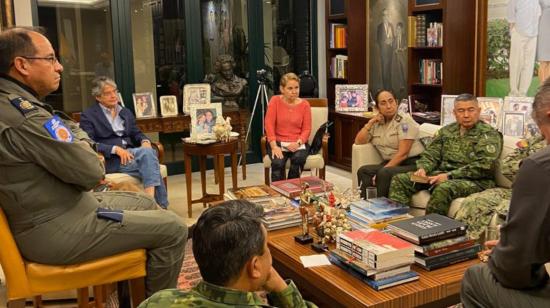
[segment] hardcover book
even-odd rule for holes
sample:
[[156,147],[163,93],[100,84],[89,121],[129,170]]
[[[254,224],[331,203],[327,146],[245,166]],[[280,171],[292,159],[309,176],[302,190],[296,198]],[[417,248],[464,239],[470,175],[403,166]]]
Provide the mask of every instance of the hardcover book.
[[460,236],[466,234],[467,225],[443,215],[433,213],[425,216],[415,217],[414,218],[390,223],[388,227],[391,233],[418,245],[424,245],[435,241]]
[[481,250],[481,244],[476,244],[471,247],[458,250],[449,253],[433,256],[428,256],[416,255],[415,260],[416,263],[426,266],[430,266],[436,264],[444,263],[446,261],[457,259],[464,256],[475,255]]
[[401,204],[385,197],[378,198],[374,198],[366,200],[360,200],[352,202],[350,206],[352,210],[357,210],[365,212],[373,217],[380,216],[395,215],[404,214],[408,212],[409,208],[408,206]]
[[302,191],[302,183],[309,183],[309,189],[313,194],[331,191],[333,188],[333,184],[314,176],[310,176],[308,177],[297,178],[278,181],[272,182],[270,186],[272,188],[276,191],[287,197],[292,198],[299,196]]
[[[419,246],[415,245],[415,251],[425,256],[435,256],[443,254],[452,252],[458,250],[468,248],[474,246],[476,242],[474,239],[469,239],[465,236],[461,236],[461,237],[449,239],[432,243],[427,245]],[[436,247],[430,247],[431,245],[436,243],[442,243],[442,246]],[[455,241],[453,240],[458,239],[462,241]]]
[[270,187],[266,185],[255,185],[251,186],[242,187],[235,189],[231,188],[227,191],[237,199],[245,199],[250,201],[261,200],[268,200],[274,197],[280,196],[280,194],[276,191]]

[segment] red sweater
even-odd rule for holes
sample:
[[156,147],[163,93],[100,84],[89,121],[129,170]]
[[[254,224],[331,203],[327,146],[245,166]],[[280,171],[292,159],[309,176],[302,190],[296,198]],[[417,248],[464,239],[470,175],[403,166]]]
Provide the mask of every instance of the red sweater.
[[294,105],[290,105],[285,102],[280,94],[272,97],[269,102],[265,120],[265,129],[268,141],[269,142],[274,141],[295,142],[300,138],[303,143],[307,143],[311,132],[311,109],[308,101],[301,99],[300,103]]

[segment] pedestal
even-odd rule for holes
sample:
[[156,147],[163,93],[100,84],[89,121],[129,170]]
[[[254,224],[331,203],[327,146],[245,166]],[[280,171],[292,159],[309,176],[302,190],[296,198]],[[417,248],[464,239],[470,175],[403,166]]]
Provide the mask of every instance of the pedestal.
[[295,241],[301,244],[305,244],[312,243],[313,241],[313,237],[312,239],[311,235],[307,234],[303,235],[301,234],[294,237]]

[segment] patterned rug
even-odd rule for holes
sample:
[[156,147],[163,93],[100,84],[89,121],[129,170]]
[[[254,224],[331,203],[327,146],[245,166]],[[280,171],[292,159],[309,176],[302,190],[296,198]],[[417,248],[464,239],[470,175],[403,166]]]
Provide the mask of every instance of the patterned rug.
[[[187,291],[199,283],[202,279],[198,266],[194,258],[192,248],[192,242],[190,239],[186,244],[184,260],[183,263],[178,280],[177,288],[182,290]],[[106,308],[118,308],[118,296],[116,291],[112,293],[106,301]]]

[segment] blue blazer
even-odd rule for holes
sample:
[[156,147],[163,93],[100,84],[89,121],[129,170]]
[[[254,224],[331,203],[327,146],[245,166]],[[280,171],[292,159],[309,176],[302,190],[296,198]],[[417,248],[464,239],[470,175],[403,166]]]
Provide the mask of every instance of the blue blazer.
[[[122,107],[119,115],[124,121],[124,131],[122,136],[118,136],[113,130],[103,110],[98,102],[81,113],[80,127],[89,135],[89,137],[97,143],[99,152],[105,156],[105,163],[106,173],[110,173],[117,172],[120,167],[120,159],[118,155],[111,153],[113,146],[115,145],[126,148],[140,147],[143,140],[149,140],[139,129],[136,124],[135,117],[129,109]],[[123,146],[122,140],[125,140],[127,146]]]

